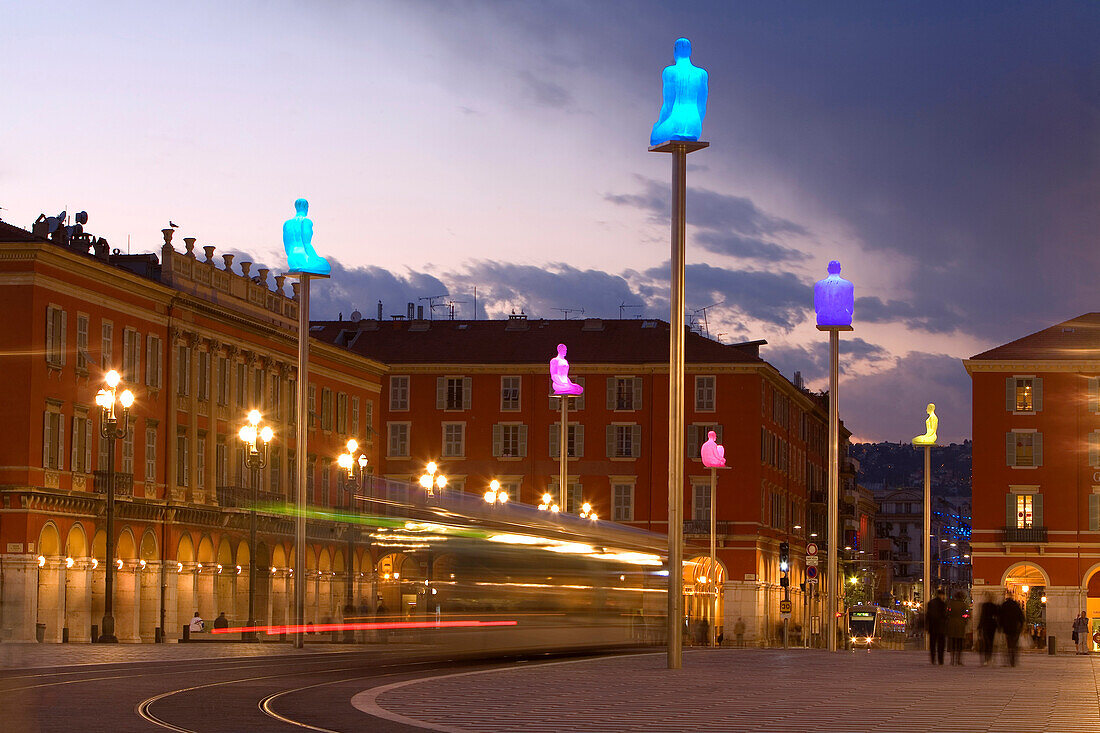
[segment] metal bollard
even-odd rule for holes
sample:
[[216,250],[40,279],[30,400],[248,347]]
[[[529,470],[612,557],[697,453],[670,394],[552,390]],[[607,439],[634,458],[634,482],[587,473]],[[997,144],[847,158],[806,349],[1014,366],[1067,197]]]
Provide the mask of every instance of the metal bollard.
[[189,625],[184,625],[182,628],[182,635],[179,643],[185,643],[189,641],[190,635],[190,629]]
[[62,632],[62,643],[69,643],[69,631],[68,627],[63,627]]
[[163,643],[164,640],[163,635],[163,631],[161,627],[157,626],[154,630],[154,643]]
[[1048,655],[1056,655],[1056,637],[1052,635],[1048,635],[1047,639],[1048,649]]
[[91,633],[90,637],[92,643],[96,643],[99,638],[99,629],[97,624],[91,624]]
[[36,641],[39,643],[43,643],[46,629],[46,624],[42,623],[36,623]]

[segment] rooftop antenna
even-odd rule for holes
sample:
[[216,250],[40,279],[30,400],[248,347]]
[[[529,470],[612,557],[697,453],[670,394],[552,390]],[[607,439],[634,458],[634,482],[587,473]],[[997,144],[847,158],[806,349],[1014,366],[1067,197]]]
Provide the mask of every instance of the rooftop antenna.
[[434,320],[434,313],[436,309],[446,307],[443,299],[448,297],[446,293],[441,295],[419,297],[418,300],[423,301],[428,301],[429,309],[429,320]]
[[[724,300],[693,310],[693,317],[698,314],[702,313],[703,330],[707,338],[710,338],[709,329],[709,324],[707,314],[708,309],[715,307],[724,303]],[[694,317],[695,324],[697,325],[698,319]]]
[[643,308],[643,305],[634,305],[626,304],[624,300],[619,306],[619,319],[622,320],[623,316],[625,310],[634,308],[639,309]]
[[570,313],[578,313],[582,315],[586,312],[583,308],[578,309],[572,308],[555,308],[553,309],[563,313],[565,320],[570,320]]
[[717,335],[717,339],[718,343],[722,343],[723,336],[727,335],[727,333],[725,332],[719,332]]
[[467,304],[469,301],[449,301],[445,304],[448,309],[449,316],[449,320],[455,320],[456,305]]

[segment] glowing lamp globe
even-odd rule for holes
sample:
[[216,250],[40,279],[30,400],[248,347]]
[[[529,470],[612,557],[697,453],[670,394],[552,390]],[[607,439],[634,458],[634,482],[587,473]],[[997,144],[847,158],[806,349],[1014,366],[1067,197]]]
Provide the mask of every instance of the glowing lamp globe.
[[117,387],[121,379],[119,373],[115,370],[111,370],[105,375],[105,380],[109,387],[113,389],[113,388]]
[[134,401],[134,397],[132,391],[128,390],[124,390],[120,396],[120,402],[125,409],[129,409],[133,405]]

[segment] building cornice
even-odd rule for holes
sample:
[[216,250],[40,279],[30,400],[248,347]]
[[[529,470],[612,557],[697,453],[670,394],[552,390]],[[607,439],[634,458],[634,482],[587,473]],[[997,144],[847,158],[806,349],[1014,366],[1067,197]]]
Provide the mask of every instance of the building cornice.
[[964,359],[963,363],[968,373],[972,375],[976,372],[993,372],[1008,373],[1031,372],[1051,372],[1074,373],[1083,372],[1100,373],[1100,360],[1081,360],[1043,359],[1029,360],[1025,359],[1009,360],[986,360]]

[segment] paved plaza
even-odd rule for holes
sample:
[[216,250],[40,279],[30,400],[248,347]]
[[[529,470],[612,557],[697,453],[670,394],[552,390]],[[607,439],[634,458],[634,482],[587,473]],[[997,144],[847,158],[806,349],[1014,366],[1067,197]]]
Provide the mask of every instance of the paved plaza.
[[921,652],[830,653],[814,650],[698,650],[685,652],[683,670],[668,672],[663,653],[541,664],[527,664],[395,683],[360,692],[351,701],[359,710],[400,723],[450,733],[531,733],[563,731],[763,731],[770,733],[813,731],[953,732],[1000,731],[1008,733],[1100,731],[1100,659],[1075,656],[1024,655],[1019,667],[981,667],[973,654],[962,667],[932,667]]

